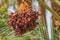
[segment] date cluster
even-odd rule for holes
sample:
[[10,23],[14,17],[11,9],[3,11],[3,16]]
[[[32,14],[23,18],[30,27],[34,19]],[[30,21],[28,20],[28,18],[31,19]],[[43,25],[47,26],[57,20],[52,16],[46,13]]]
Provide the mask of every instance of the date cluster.
[[15,35],[21,35],[25,33],[33,30],[37,27],[38,23],[37,20],[39,15],[38,12],[32,10],[31,6],[28,10],[18,11],[17,9],[14,14],[13,12],[8,16],[10,17],[7,23],[8,23],[8,25],[12,27],[15,33]]

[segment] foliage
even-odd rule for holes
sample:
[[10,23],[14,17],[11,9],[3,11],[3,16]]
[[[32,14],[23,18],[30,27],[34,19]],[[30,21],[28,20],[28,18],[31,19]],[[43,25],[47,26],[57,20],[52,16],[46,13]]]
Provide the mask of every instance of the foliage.
[[[32,31],[26,33],[20,36],[14,36],[14,31],[12,31],[12,29],[8,27],[7,26],[7,21],[9,17],[7,12],[7,8],[8,8],[9,5],[7,0],[5,0],[5,2],[8,6],[1,6],[3,7],[1,8],[0,9],[0,40],[49,40],[49,39],[46,27],[46,23],[44,23],[44,26],[40,25],[39,25]],[[58,13],[55,12],[45,4],[42,0],[38,0],[40,4],[41,4],[53,14],[55,18],[56,17],[59,21],[60,20],[60,16],[56,14]],[[52,40],[58,40],[58,34],[57,36],[54,32],[53,34],[54,30],[53,31],[54,28],[52,26]],[[58,4],[59,4],[59,3],[58,2]],[[40,21],[40,20],[39,19],[39,21]]]

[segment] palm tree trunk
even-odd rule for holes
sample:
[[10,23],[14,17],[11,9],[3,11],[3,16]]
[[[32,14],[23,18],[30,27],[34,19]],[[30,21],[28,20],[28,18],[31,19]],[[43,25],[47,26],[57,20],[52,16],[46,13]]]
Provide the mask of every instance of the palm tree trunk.
[[40,12],[38,13],[42,14],[40,16],[40,23],[43,27],[45,19],[45,8],[41,5],[40,4],[39,9]]
[[[54,31],[55,35],[57,35],[59,37],[54,36],[57,38],[55,39],[54,37],[54,40],[60,40],[60,36],[59,38],[60,32],[60,21],[59,21],[54,17],[52,17],[53,22],[54,26]],[[52,0],[51,0],[52,8],[59,16],[60,14],[60,6],[59,6]]]

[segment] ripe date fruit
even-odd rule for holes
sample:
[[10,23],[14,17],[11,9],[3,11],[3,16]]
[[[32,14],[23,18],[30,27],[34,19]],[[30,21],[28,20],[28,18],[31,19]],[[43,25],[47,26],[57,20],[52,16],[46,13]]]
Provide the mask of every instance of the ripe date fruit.
[[21,35],[27,32],[28,31],[34,30],[35,29],[37,25],[36,21],[37,21],[39,14],[38,16],[38,12],[33,11],[32,8],[33,7],[29,7],[26,9],[21,11],[17,10],[16,9],[15,13],[11,13],[10,18],[11,21],[8,22],[8,24],[10,27],[11,25],[14,31],[15,31],[15,35]]

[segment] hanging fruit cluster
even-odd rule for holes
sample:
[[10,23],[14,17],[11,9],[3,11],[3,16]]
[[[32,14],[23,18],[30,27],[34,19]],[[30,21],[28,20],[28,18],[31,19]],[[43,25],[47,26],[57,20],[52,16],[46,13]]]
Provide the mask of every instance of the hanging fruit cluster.
[[38,12],[34,11],[33,11],[31,6],[24,6],[25,4],[22,6],[20,7],[24,7],[26,8],[21,8],[21,10],[16,10],[14,14],[13,11],[10,15],[10,20],[8,20],[8,24],[10,27],[11,25],[14,31],[15,31],[15,35],[21,35],[36,28],[37,24],[38,24],[37,20],[39,15]]

